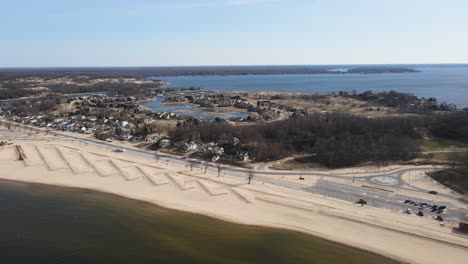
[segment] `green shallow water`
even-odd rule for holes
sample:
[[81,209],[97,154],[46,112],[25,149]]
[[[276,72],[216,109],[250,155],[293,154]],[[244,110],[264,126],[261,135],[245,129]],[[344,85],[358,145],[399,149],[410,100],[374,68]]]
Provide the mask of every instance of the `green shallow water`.
[[307,235],[283,230],[248,226],[230,223],[203,216],[167,209],[150,204],[92,191],[34,184],[0,181],[0,263],[64,263],[68,264],[81,263],[247,263],[396,263],[390,259]]

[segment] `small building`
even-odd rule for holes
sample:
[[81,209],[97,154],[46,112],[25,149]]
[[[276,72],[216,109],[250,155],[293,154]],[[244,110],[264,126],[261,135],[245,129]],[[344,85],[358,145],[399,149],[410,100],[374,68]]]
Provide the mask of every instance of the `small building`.
[[224,148],[220,147],[215,147],[211,149],[211,153],[214,155],[220,156],[224,154]]
[[159,142],[159,146],[162,148],[166,148],[170,146],[171,142],[169,139],[161,139]]
[[236,159],[243,161],[244,161],[244,162],[249,160],[249,156],[248,152],[238,152],[236,155]]
[[181,146],[181,148],[184,152],[188,152],[193,150],[197,150],[198,149],[198,145],[193,141],[188,142],[190,143],[186,143]]

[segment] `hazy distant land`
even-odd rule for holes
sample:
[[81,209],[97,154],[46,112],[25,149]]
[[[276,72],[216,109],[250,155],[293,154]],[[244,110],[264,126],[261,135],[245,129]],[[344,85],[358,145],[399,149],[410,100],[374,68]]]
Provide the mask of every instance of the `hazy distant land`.
[[309,65],[294,65],[290,66],[208,66],[164,67],[125,67],[63,68],[10,68],[0,69],[0,80],[5,80],[13,78],[20,78],[33,75],[40,75],[44,77],[76,76],[85,75],[96,78],[127,77],[176,76],[199,76],[218,75],[222,76],[235,75],[264,75],[287,74],[360,74],[397,73],[409,73],[420,72],[416,69],[404,66],[382,65],[368,65],[364,66],[348,65],[331,65],[327,66]]

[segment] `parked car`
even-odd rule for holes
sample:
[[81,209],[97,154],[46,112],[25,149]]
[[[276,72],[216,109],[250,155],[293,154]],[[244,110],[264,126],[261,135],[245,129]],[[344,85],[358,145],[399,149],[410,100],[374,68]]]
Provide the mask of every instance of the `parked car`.
[[424,216],[424,213],[422,211],[418,211],[417,215],[420,216]]
[[436,195],[439,193],[437,191],[433,190],[432,190],[427,193],[431,194]]
[[367,202],[367,201],[361,198],[362,199],[359,199],[356,203],[361,205],[362,206],[368,203]]
[[436,220],[441,222],[444,221],[442,217],[439,215],[438,214],[435,218]]
[[447,208],[445,207],[447,206],[439,206],[439,209],[443,209],[442,210]]
[[405,200],[404,203],[411,203],[413,201],[409,200]]
[[120,153],[125,152],[125,148],[113,148],[113,150],[111,151],[115,152],[119,152]]
[[405,212],[408,214],[412,214],[412,212],[411,208],[407,208]]

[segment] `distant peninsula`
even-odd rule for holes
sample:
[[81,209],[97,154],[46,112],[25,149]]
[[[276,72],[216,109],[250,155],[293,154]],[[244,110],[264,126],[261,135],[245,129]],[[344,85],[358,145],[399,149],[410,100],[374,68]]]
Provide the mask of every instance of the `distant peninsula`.
[[356,67],[358,68],[353,68],[346,71],[346,73],[353,74],[371,74],[390,73],[409,73],[420,72],[420,71],[413,69],[409,68],[389,67]]
[[166,67],[98,67],[76,68],[23,68],[19,69],[11,68],[0,69],[0,80],[8,80],[33,76],[41,76],[44,78],[51,78],[85,76],[92,79],[107,78],[134,78],[178,76],[206,76],[215,75],[219,76],[250,75],[268,75],[291,74],[370,74],[393,73],[409,73],[420,72],[416,69],[397,65],[367,65],[363,66],[349,65],[299,65],[275,66],[269,65],[267,66],[188,66]]

